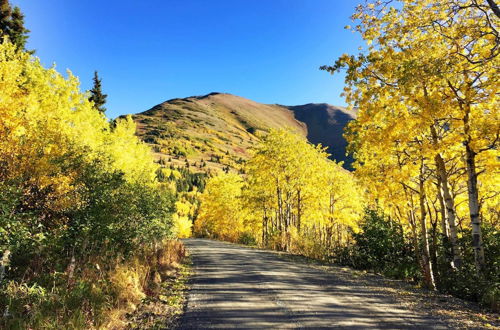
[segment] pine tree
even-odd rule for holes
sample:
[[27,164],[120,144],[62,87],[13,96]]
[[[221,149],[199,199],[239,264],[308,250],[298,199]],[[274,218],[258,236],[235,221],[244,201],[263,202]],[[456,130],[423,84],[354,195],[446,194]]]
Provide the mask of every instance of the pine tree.
[[[28,37],[29,30],[25,28],[24,23],[24,15],[18,7],[12,8],[8,0],[0,0],[0,37],[3,39],[6,35],[11,42],[16,45],[18,49],[25,50],[25,48]],[[34,53],[34,51],[29,51],[30,53]]]
[[8,36],[10,31],[10,20],[12,13],[12,9],[8,1],[9,0],[0,0],[0,31],[2,38],[6,35]]
[[94,102],[94,107],[103,114],[105,113],[106,109],[104,105],[106,102],[107,94],[103,94],[102,91],[101,79],[99,77],[97,71],[95,71],[94,74],[94,79],[93,77],[94,84],[93,88],[90,91],[91,95],[89,99],[90,101]]
[[[26,43],[28,38],[28,34],[31,30],[26,29],[24,25],[24,15],[18,7],[14,7],[11,17],[11,28],[10,35],[11,41],[21,49],[25,50]],[[32,53],[34,51],[29,51]]]

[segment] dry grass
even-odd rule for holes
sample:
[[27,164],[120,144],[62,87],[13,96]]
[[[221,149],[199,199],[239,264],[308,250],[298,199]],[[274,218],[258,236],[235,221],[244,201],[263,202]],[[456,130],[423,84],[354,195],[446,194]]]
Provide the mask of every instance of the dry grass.
[[172,328],[184,310],[187,286],[187,280],[190,274],[189,259],[186,258],[186,252],[182,243],[178,241],[170,241],[161,248],[157,252],[153,258],[156,262],[156,267],[151,274],[150,282],[148,283],[147,296],[137,308],[133,312],[126,315],[127,321],[127,328],[138,329],[157,329]]
[[[107,320],[99,327],[105,329],[122,329],[131,327],[131,315],[139,313],[152,301],[161,295],[170,294],[165,287],[165,282],[171,281],[181,275],[179,271],[183,268],[182,264],[186,256],[186,252],[182,242],[175,240],[169,240],[162,243],[160,247],[145,252],[128,263],[117,266],[110,276],[110,280],[116,294],[116,300],[111,309],[107,313]],[[164,316],[167,318],[173,316],[166,312]],[[165,307],[169,307],[168,300]],[[135,320],[135,327],[137,327],[137,321]]]

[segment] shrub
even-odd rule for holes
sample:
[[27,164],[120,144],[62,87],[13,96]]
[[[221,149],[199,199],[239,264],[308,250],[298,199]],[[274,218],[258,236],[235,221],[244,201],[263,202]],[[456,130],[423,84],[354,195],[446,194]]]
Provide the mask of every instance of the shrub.
[[361,231],[353,236],[355,243],[348,247],[339,249],[335,254],[338,262],[352,266],[358,269],[363,269],[376,271],[395,278],[414,279],[419,276],[419,271],[412,247],[405,238],[401,225],[386,217],[378,210],[367,209],[360,227]]
[[186,255],[183,244],[179,241],[167,240],[160,244],[157,248],[151,247],[137,252],[137,256],[115,266],[108,271],[96,267],[95,263],[83,270],[77,280],[69,286],[66,274],[60,273],[52,273],[43,281],[37,279],[39,283],[28,283],[21,281],[11,280],[3,283],[0,293],[0,307],[5,317],[0,318],[0,328],[4,329],[49,328],[69,328],[74,329],[107,328],[115,329],[127,326],[125,315],[131,312],[148,296],[156,294],[155,273],[162,277],[169,276],[171,271],[180,263]]
[[237,243],[251,246],[256,246],[257,244],[257,242],[254,236],[251,232],[246,231],[242,233],[241,232]]
[[[445,258],[438,259],[437,268],[439,275],[437,278],[437,286],[439,290],[461,298],[479,302],[494,310],[498,310],[499,306],[500,286],[500,248],[500,232],[492,225],[483,222],[483,245],[485,250],[486,260],[486,271],[482,278],[478,277],[474,262],[474,252],[472,248],[472,237],[470,229],[464,230],[458,242],[463,255],[463,264],[461,268],[455,270],[450,268],[449,261]],[[441,242],[438,248],[444,250],[445,248]]]

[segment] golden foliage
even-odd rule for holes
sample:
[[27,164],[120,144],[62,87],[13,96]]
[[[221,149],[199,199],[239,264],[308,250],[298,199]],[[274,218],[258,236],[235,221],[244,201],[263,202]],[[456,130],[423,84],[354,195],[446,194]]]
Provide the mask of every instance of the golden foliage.
[[178,214],[174,214],[173,219],[173,230],[176,235],[176,237],[181,238],[187,238],[191,237],[193,224],[191,220],[186,216],[179,216]]
[[234,242],[238,240],[240,234],[244,231],[245,227],[244,223],[245,215],[241,198],[241,191],[243,184],[241,177],[235,174],[227,174],[223,173],[210,179],[207,183],[205,190],[200,198],[200,205],[199,214],[194,224],[195,233],[202,236],[218,238]]
[[62,171],[61,167],[68,154],[78,153],[85,162],[92,162],[98,159],[103,160],[109,170],[121,171],[129,182],[152,182],[156,168],[152,160],[149,148],[135,137],[135,123],[129,118],[117,121],[115,126],[111,127],[104,116],[95,110],[85,94],[80,93],[78,80],[69,71],[66,79],[53,68],[47,69],[43,68],[38,59],[31,57],[28,53],[17,52],[15,46],[9,43],[2,43],[0,47],[0,133],[0,157],[2,161],[0,175],[3,181],[18,179],[24,180],[26,186],[36,186],[40,189],[51,187],[50,203],[46,207],[57,210],[66,209],[79,204],[78,187],[73,184],[77,169]]
[[195,230],[197,234],[234,241],[257,241],[262,245],[312,255],[317,246],[305,241],[314,240],[320,242],[325,246],[340,245],[345,244],[350,232],[356,232],[363,212],[364,194],[352,175],[337,164],[329,160],[322,147],[309,144],[303,137],[288,130],[271,130],[257,147],[246,168],[247,175],[243,178],[233,174],[219,175],[209,180],[207,187],[201,198],[200,214],[195,222]]
[[482,231],[484,221],[498,226],[498,211],[493,210],[500,202],[498,178],[500,131],[500,82],[498,78],[500,65],[498,30],[500,21],[488,5],[466,0],[439,1],[419,0],[401,0],[393,2],[371,1],[357,7],[353,19],[358,23],[353,29],[361,34],[367,45],[359,56],[342,55],[334,66],[324,68],[332,73],[342,68],[347,68],[345,95],[351,106],[359,108],[358,118],[349,125],[347,137],[356,159],[356,174],[378,202],[391,217],[400,221],[412,235],[416,251],[422,245],[421,259],[428,286],[433,287],[432,273],[427,232],[431,224],[435,229],[439,219],[441,234],[450,239],[453,252],[452,268],[460,267],[463,259],[457,245],[459,237],[457,228],[468,226],[471,231],[477,274],[485,274],[485,262]]

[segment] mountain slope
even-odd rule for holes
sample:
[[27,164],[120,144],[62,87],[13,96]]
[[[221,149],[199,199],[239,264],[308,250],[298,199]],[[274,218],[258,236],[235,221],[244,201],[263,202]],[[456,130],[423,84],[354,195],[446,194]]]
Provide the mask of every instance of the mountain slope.
[[235,95],[219,93],[213,93],[203,96],[196,96],[180,99],[173,99],[162,103],[144,112],[132,116],[137,125],[137,134],[146,142],[152,145],[158,159],[165,165],[189,167],[193,171],[208,172],[215,169],[239,169],[242,162],[249,157],[249,150],[258,142],[258,136],[272,128],[280,128],[287,127],[305,136],[313,143],[320,143],[328,147],[333,159],[345,160],[345,141],[342,137],[343,128],[353,117],[345,109],[325,104],[310,104],[299,106],[268,105],[255,102]]
[[307,137],[310,142],[314,144],[320,143],[324,146],[328,147],[327,151],[331,154],[331,158],[340,161],[345,161],[345,166],[349,167],[352,162],[352,157],[345,156],[347,143],[343,136],[343,129],[349,122],[355,118],[357,112],[349,111],[343,107],[338,107],[322,103],[320,104],[309,104],[297,106],[291,106],[287,108],[293,111],[296,119],[306,124],[307,130]]

